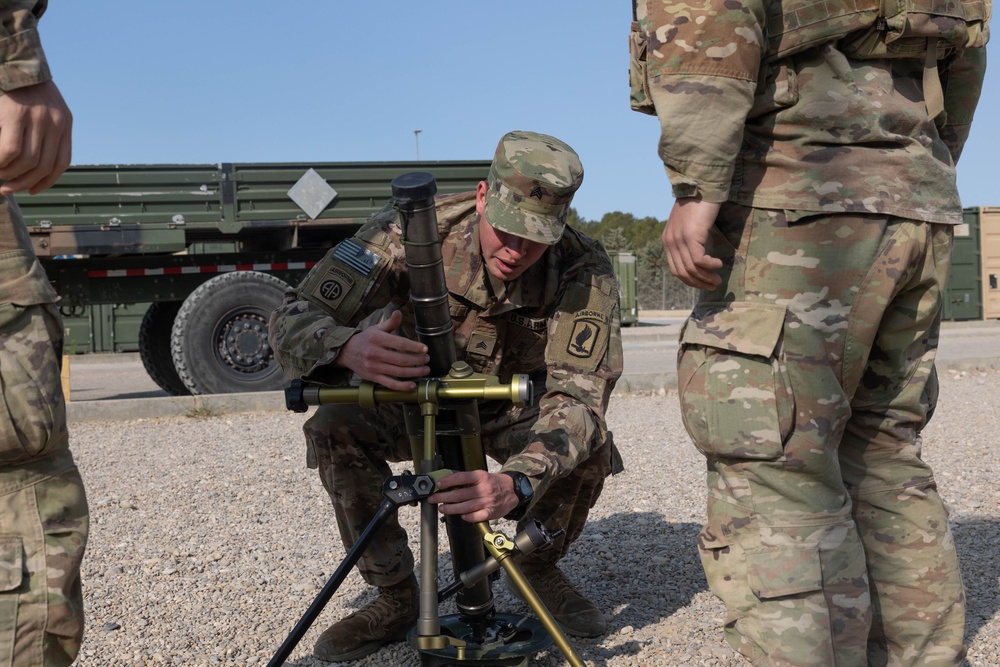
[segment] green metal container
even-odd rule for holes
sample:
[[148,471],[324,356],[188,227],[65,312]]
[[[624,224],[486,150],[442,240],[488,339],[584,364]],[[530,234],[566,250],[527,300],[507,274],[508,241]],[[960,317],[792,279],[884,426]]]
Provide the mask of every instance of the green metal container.
[[951,270],[946,288],[943,318],[950,321],[982,319],[982,301],[980,235],[980,212],[978,208],[964,210],[964,223],[956,226]]
[[135,352],[139,350],[139,329],[144,315],[149,305],[147,302],[138,304],[103,304],[82,308],[64,314],[64,331],[65,335],[64,352],[68,354]]
[[619,290],[622,326],[631,326],[638,323],[636,257],[633,253],[622,252],[610,254],[619,286]]

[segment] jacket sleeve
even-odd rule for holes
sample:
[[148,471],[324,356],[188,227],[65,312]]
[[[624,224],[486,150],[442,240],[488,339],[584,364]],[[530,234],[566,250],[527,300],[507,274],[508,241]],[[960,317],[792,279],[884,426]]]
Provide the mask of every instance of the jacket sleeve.
[[605,417],[610,395],[623,369],[618,287],[610,262],[606,257],[596,271],[582,273],[570,282],[562,292],[548,327],[548,340],[545,353],[547,373],[545,393],[539,398],[539,415],[533,427],[530,444],[521,452],[509,458],[502,469],[522,472],[530,478],[536,498],[540,497],[551,482],[566,475],[608,441]]
[[368,222],[354,237],[337,245],[310,271],[297,288],[289,290],[282,305],[271,314],[268,327],[269,341],[279,363],[289,378],[301,377],[326,384],[347,385],[352,372],[332,365],[349,338],[363,329],[379,322],[402,304],[393,299],[393,294],[408,294],[408,287],[405,283],[405,261],[401,261],[402,250],[397,226],[381,221]]
[[41,83],[51,80],[51,74],[42,47],[36,23],[46,9],[47,0],[7,0],[0,3],[0,91],[6,91]]
[[940,131],[941,137],[947,146],[956,165],[969,135],[972,120],[982,91],[987,61],[986,48],[968,48],[950,64],[944,74],[945,107],[946,117],[945,125]]
[[753,102],[763,45],[764,8],[761,2],[726,2],[711,0],[701,3],[683,3],[666,0],[645,0],[646,15],[638,15],[640,26],[647,35],[647,60],[649,91],[661,128],[659,152],[676,197],[697,197],[709,202],[724,202],[728,196],[737,154],[741,146],[744,126]]

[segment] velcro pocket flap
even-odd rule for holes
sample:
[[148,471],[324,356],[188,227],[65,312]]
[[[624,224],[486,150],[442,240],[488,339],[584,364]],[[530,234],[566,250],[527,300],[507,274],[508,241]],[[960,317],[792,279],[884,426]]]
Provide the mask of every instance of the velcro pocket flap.
[[23,575],[23,545],[21,535],[1,535],[0,540],[0,592],[6,592],[16,590],[21,586]]
[[748,302],[706,302],[696,306],[691,316],[685,324],[681,337],[681,343],[702,345],[743,354],[768,357],[773,353],[782,331],[787,307],[775,304]]
[[822,574],[818,545],[791,545],[789,546],[770,546],[746,551],[748,582],[753,592],[758,598],[767,599],[814,592],[822,590]]
[[0,302],[26,306],[39,304],[56,303],[58,299],[40,263],[29,252],[16,250],[0,255],[0,274],[4,279],[0,284]]

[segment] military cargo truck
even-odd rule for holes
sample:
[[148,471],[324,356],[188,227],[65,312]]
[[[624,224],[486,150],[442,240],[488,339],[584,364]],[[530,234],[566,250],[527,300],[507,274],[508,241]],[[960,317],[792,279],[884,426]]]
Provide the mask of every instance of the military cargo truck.
[[489,161],[312,163],[72,166],[49,191],[33,196],[17,196],[37,254],[61,298],[64,315],[70,320],[97,309],[135,309],[134,304],[147,304],[138,328],[138,351],[148,374],[171,395],[239,392],[280,389],[286,384],[267,342],[267,318],[282,298],[287,285],[296,284],[332,245],[354,233],[360,224],[389,201],[391,179],[414,170],[434,173],[441,194],[468,191],[488,175]]
[[[420,162],[290,163],[227,163],[211,165],[104,165],[71,167],[49,191],[36,195],[17,195],[35,250],[59,295],[67,327],[67,353],[137,351],[150,377],[170,395],[224,393],[281,389],[286,384],[267,342],[266,322],[288,285],[295,285],[332,245],[353,234],[366,218],[389,203],[392,178],[411,171],[433,172],[441,195],[466,191],[488,176],[490,161],[424,161]],[[634,255],[624,253],[613,257],[621,283],[623,324],[637,324]]]

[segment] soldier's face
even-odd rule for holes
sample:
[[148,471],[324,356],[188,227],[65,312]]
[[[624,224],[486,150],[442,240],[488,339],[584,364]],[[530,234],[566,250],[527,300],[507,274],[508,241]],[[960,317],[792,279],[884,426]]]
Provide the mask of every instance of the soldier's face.
[[480,213],[479,236],[482,256],[490,273],[495,277],[504,281],[510,281],[517,278],[538,261],[549,247],[548,245],[513,235],[493,227],[488,221],[484,206],[485,196],[485,183],[481,182],[477,194],[477,209]]

